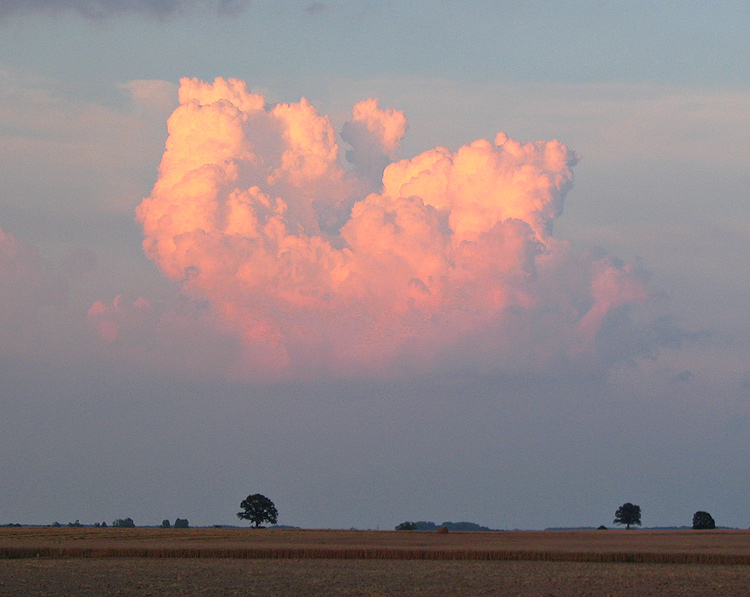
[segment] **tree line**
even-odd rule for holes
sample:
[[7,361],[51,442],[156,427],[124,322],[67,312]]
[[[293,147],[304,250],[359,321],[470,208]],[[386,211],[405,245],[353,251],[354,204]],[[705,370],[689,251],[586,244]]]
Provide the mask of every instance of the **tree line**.
[[[474,523],[457,523],[445,522],[439,526],[434,523],[422,521],[417,522],[405,521],[396,526],[394,530],[403,531],[426,530],[454,530],[469,531],[492,530]],[[615,510],[614,524],[626,525],[626,529],[630,529],[631,525],[641,526],[641,509],[639,505],[626,502]],[[697,530],[702,529],[714,529],[716,525],[712,516],[707,511],[698,511],[693,515],[692,528]],[[599,529],[607,529],[603,524]]]
[[[97,528],[106,528],[110,526],[116,528],[135,528],[136,526],[132,518],[128,517],[123,519],[119,518],[114,520],[110,525],[108,525],[106,521],[101,522],[95,522],[93,526]],[[186,519],[177,518],[174,523],[173,527],[168,519],[163,520],[160,526],[160,528],[189,528],[189,521]],[[78,519],[74,522],[70,522],[64,525],[56,521],[51,525],[54,527],[60,527],[64,526],[71,527],[80,527],[84,526]]]
[[[615,511],[614,524],[626,525],[626,529],[630,529],[631,524],[641,526],[641,509],[639,505],[626,502]],[[715,522],[712,516],[706,511],[696,511],[693,516],[692,525],[692,529],[715,529]]]
[[[264,495],[258,493],[249,495],[240,502],[241,511],[236,514],[239,519],[248,521],[258,528],[264,523],[276,524],[278,519],[278,511],[272,501]],[[404,521],[394,528],[399,531],[426,530],[436,530],[446,532],[450,530],[469,531],[487,531],[491,529],[479,525],[475,523],[465,522],[454,523],[446,522],[439,526],[432,522],[422,521],[416,522]],[[627,502],[616,509],[613,524],[626,525],[626,529],[630,529],[631,525],[641,526],[641,506]],[[707,511],[696,511],[692,520],[692,529],[716,529],[715,521]],[[177,518],[173,526],[167,518],[162,521],[160,528],[189,528],[189,520]],[[111,527],[132,528],[136,526],[132,518],[113,520]],[[73,523],[68,523],[68,527],[75,527],[84,526],[77,520]],[[94,527],[107,527],[107,522],[97,523]],[[55,521],[52,526],[59,527],[64,526]],[[603,524],[599,529],[607,529]]]

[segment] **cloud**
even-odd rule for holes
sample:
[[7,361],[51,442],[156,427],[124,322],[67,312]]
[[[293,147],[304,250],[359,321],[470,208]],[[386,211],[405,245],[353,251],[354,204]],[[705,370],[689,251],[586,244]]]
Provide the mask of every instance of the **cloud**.
[[[242,370],[235,367],[236,355],[243,353],[243,347],[231,328],[199,301],[185,299],[169,305],[141,297],[133,298],[126,295],[118,295],[112,302],[97,301],[88,310],[86,321],[98,355],[112,358],[119,366],[133,366],[140,369],[146,367],[175,374],[181,377],[202,378],[213,376],[220,372],[222,376],[232,378],[246,378]],[[256,371],[255,380],[265,379],[261,371]]]
[[148,108],[159,109],[174,108],[177,95],[177,90],[174,84],[167,81],[150,79],[148,80],[132,80],[121,85],[121,88],[129,93],[134,103]]
[[207,8],[219,14],[236,14],[242,10],[246,4],[246,0],[0,0],[0,19],[16,14],[39,12],[56,13],[69,10],[75,11],[89,19],[96,20],[113,17],[128,13],[141,14],[161,19],[197,8]]
[[346,152],[346,157],[358,173],[376,184],[380,183],[384,168],[393,161],[406,131],[407,121],[403,112],[392,109],[380,110],[378,99],[369,99],[358,103],[353,108],[353,118],[344,124],[341,137],[353,148]]
[[[395,157],[407,124],[404,115],[371,99],[357,104],[342,133],[353,170],[343,168],[332,123],[304,98],[297,103],[269,105],[240,80],[218,78],[212,83],[183,78],[179,91],[179,106],[168,119],[169,135],[154,189],[137,209],[146,253],[185,295],[206,305],[202,326],[219,326],[223,336],[236,338],[236,350],[222,368],[233,375],[254,379],[259,376],[364,375],[393,376],[440,367],[512,374],[605,369],[613,364],[651,355],[660,344],[643,312],[650,299],[644,272],[601,251],[575,252],[567,242],[552,237],[553,222],[562,212],[578,157],[559,141],[517,142],[500,133],[491,141],[482,138],[453,151],[441,146],[404,160]],[[144,302],[99,304],[88,313],[105,344],[130,335],[133,341],[155,326],[137,322],[152,315]]]
[[[38,226],[46,219],[37,214],[66,213],[62,222],[70,222],[71,212],[93,219],[101,212],[100,208],[121,210],[129,215],[153,183],[154,167],[163,149],[164,137],[163,122],[177,104],[177,89],[173,84],[161,81],[133,81],[120,85],[124,96],[108,103],[78,99],[74,91],[55,81],[0,69],[0,160],[5,166],[3,197],[5,207],[28,213],[28,219]],[[97,231],[92,223],[81,232],[95,235]],[[60,234],[59,220],[49,235]],[[23,238],[29,238],[22,229],[13,228]]]

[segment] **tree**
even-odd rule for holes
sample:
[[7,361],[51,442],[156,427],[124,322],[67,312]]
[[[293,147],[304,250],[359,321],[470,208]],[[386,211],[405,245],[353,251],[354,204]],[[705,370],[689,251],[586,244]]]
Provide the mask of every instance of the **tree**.
[[628,502],[619,507],[616,511],[615,516],[614,523],[619,524],[625,524],[627,529],[629,529],[631,524],[634,525],[641,525],[641,510],[640,506],[632,504]]
[[715,529],[715,522],[711,515],[707,512],[703,511],[696,511],[693,517],[692,529]]
[[116,519],[112,524],[113,527],[128,528],[134,528],[135,526],[134,521],[129,517],[125,519]]
[[264,522],[272,524],[276,524],[278,516],[277,509],[271,500],[261,494],[251,494],[239,504],[244,511],[237,513],[238,518],[247,520],[255,524],[256,529]]
[[400,531],[410,531],[417,530],[417,524],[413,522],[406,521],[401,523],[395,527],[395,530]]
[[187,519],[184,519],[176,518],[174,525],[174,528],[189,528],[189,523]]
[[161,528],[171,528],[171,525],[169,520],[168,519],[164,519],[161,524]]

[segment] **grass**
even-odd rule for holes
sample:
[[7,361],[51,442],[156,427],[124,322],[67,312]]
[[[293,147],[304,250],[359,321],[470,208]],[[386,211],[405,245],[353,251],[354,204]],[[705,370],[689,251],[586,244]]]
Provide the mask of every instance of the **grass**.
[[153,529],[23,527],[19,528],[0,528],[0,559],[53,558],[182,558],[383,560],[480,561],[534,561],[567,562],[750,565],[750,531],[736,530],[696,531],[607,530],[573,531],[452,532],[447,534],[424,532],[259,529]]

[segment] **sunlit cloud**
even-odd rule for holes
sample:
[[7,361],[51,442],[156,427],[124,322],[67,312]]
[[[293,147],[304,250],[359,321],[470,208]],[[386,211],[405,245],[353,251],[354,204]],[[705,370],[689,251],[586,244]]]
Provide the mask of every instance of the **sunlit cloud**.
[[[390,375],[448,367],[512,373],[605,367],[650,354],[661,343],[654,332],[659,325],[635,314],[650,301],[645,276],[640,269],[598,251],[579,253],[552,235],[552,224],[561,213],[578,156],[559,141],[518,142],[499,132],[492,141],[480,139],[453,152],[441,146],[407,159],[394,159],[407,125],[404,114],[370,99],[357,104],[342,133],[351,167],[344,168],[331,122],[304,98],[298,103],[269,105],[241,81],[218,79],[213,83],[182,79],[178,107],[168,121],[169,134],[155,187],[137,209],[147,256],[193,300],[203,301],[223,334],[235,335],[239,349],[224,369],[237,376]],[[123,334],[137,340],[140,331],[159,329],[146,300],[97,304],[89,314],[101,338],[110,345]]]
[[[229,366],[243,350],[239,340],[229,326],[199,302],[184,300],[167,305],[162,302],[148,300],[142,297],[135,298],[125,295],[120,295],[110,302],[97,301],[88,309],[87,318],[89,331],[94,340],[92,348],[102,355],[114,357],[119,366],[132,366],[171,373],[179,376],[210,377],[223,376],[237,378],[243,377],[242,372]],[[255,380],[271,379],[267,376],[256,375]]]

